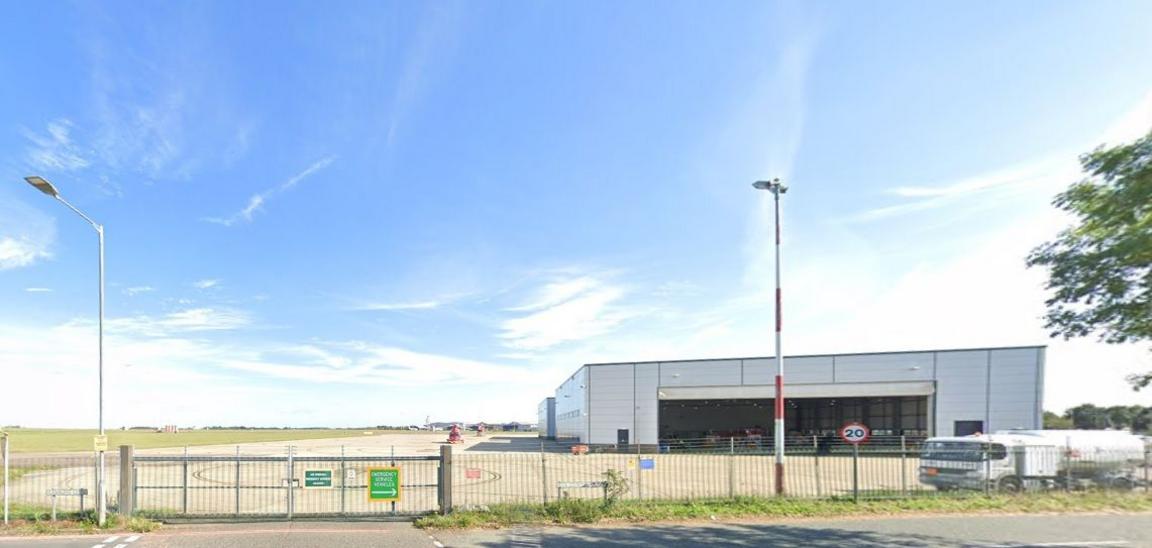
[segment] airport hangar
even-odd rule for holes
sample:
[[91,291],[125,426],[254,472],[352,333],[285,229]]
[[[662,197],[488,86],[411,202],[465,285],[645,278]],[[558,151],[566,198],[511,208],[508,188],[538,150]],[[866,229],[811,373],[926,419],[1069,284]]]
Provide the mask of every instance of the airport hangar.
[[[951,436],[1013,428],[1041,429],[1045,346],[793,356],[785,356],[786,433],[790,436],[835,436],[839,426],[855,420],[871,427],[874,436]],[[763,432],[765,440],[772,437],[775,357],[585,364],[557,388],[554,397],[541,401],[538,411],[541,436],[595,445],[655,445],[667,441],[732,435],[741,436],[750,430]]]

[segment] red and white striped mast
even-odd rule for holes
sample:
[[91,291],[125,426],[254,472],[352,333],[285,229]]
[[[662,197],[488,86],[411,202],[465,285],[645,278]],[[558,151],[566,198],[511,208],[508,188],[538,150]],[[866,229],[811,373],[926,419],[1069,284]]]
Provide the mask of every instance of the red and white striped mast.
[[775,491],[777,495],[784,495],[785,411],[783,391],[784,365],[781,343],[782,321],[782,299],[780,257],[781,237],[780,210],[780,195],[786,193],[787,187],[777,178],[770,181],[758,181],[753,184],[754,188],[771,192],[774,199],[775,237],[775,343],[777,374],[775,378],[774,435],[773,443],[775,454]]

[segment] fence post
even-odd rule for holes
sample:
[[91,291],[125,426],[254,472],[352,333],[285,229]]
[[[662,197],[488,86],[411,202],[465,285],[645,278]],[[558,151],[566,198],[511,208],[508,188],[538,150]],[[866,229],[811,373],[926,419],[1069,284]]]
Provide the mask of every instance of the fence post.
[[728,471],[729,487],[728,498],[734,498],[735,484],[735,468],[734,437],[730,437],[730,453]]
[[991,445],[990,441],[984,441],[984,448],[982,456],[984,464],[984,492],[986,496],[990,495],[992,486],[991,461],[990,455]]
[[289,445],[288,447],[287,466],[287,517],[290,521],[293,517],[294,493],[294,469],[293,446]]
[[0,432],[0,456],[3,460],[3,518],[5,526],[9,524],[9,512],[10,508],[9,489],[9,438],[7,432]]
[[1072,458],[1071,441],[1070,436],[1066,438],[1066,447],[1064,459],[1065,463],[1066,491],[1072,491],[1072,473],[1071,458]]
[[859,503],[858,467],[859,463],[859,443],[853,443],[853,450],[852,454],[853,458],[852,471],[853,499],[854,503]]
[[182,512],[186,515],[188,512],[189,500],[188,477],[189,470],[188,453],[188,447],[187,444],[184,448],[182,467]]
[[241,450],[239,444],[236,447],[236,461],[235,484],[235,513],[238,517],[241,512],[241,507],[240,503],[241,495],[241,456]]
[[120,445],[120,487],[118,512],[124,516],[129,516],[133,514],[135,509],[135,502],[134,497],[135,491],[133,470],[134,468],[134,453],[133,446],[129,445]]
[[814,461],[814,472],[817,497],[822,497],[822,492],[821,479],[819,463],[819,444],[817,435],[813,435]]
[[345,446],[341,445],[341,453],[340,472],[341,478],[340,501],[340,512],[342,516],[346,511],[346,486],[347,474],[346,467]]
[[[395,454],[395,449],[394,444],[391,448],[391,455],[390,466],[396,467]],[[397,511],[397,503],[394,499],[390,504],[392,514],[395,515]],[[401,488],[401,485],[397,485],[398,489]]]
[[543,500],[546,505],[548,502],[548,487],[547,470],[544,443],[544,439],[540,439],[540,455],[541,461],[542,483]]
[[[1152,447],[1144,449],[1144,493],[1149,492],[1149,488],[1152,487],[1152,481],[1149,481],[1149,466],[1152,465],[1148,456],[1152,456]],[[5,507],[5,516],[7,519],[8,513],[8,507]],[[7,505],[8,498],[6,495],[5,502]],[[9,459],[5,459],[5,463],[7,463]]]
[[902,495],[907,495],[907,455],[906,436],[901,434],[901,456],[900,460],[901,472],[901,491]]
[[442,445],[440,456],[440,479],[439,483],[440,505],[440,513],[445,515],[451,512],[453,507],[452,494],[452,480],[453,476],[452,471],[453,462],[451,445]]

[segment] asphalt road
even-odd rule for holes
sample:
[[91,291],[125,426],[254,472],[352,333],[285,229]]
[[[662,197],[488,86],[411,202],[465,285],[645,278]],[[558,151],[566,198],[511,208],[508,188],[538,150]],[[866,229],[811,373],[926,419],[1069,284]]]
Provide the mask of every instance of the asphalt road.
[[23,546],[38,548],[206,548],[405,547],[471,547],[560,548],[590,545],[632,547],[665,546],[757,546],[823,548],[857,547],[874,548],[895,546],[918,547],[1018,548],[1093,547],[1152,548],[1152,514],[1082,515],[980,516],[941,516],[912,518],[648,525],[612,527],[546,528],[519,528],[495,531],[440,531],[429,534],[402,522],[318,523],[304,522],[241,524],[183,525],[168,526],[157,532],[138,535],[112,535],[40,538],[0,538],[0,548]]
[[1152,514],[1135,515],[952,516],[913,518],[775,522],[767,523],[651,525],[647,526],[570,528],[520,528],[502,531],[442,532],[434,533],[438,540],[448,547],[492,547],[507,546],[521,548],[541,547],[558,548],[589,545],[630,547],[653,546],[759,546],[821,548],[906,546],[911,547],[959,547],[982,548],[1013,547],[1152,547]]

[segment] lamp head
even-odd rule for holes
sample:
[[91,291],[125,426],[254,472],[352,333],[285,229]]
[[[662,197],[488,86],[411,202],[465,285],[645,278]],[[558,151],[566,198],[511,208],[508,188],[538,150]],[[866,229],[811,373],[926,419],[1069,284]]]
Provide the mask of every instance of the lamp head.
[[775,194],[781,194],[786,193],[787,187],[781,183],[779,178],[775,178],[770,181],[764,180],[754,182],[752,186],[757,189],[762,190],[767,190],[772,192]]
[[57,190],[51,183],[39,176],[24,177],[27,182],[45,194],[54,197],[54,198],[60,196]]

